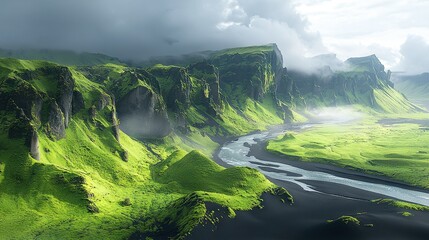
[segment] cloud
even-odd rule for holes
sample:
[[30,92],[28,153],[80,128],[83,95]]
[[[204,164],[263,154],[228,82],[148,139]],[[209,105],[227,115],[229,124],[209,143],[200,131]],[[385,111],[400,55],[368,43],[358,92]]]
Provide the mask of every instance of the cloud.
[[144,59],[152,56],[173,55],[205,50],[214,50],[223,48],[276,42],[284,54],[287,66],[299,65],[299,59],[305,55],[314,54],[325,51],[320,35],[316,32],[308,31],[308,22],[296,11],[294,6],[290,1],[278,0],[194,0],[180,1],[160,0],[156,1],[142,0],[125,0],[121,1],[107,0],[34,0],[30,1],[20,0],[3,0],[0,10],[0,48],[31,48],[68,49],[79,51],[99,52],[126,59]]
[[411,74],[419,74],[425,72],[429,72],[429,43],[424,38],[419,36],[411,35],[407,39],[401,47],[400,52],[402,56],[401,60],[397,68]]
[[429,7],[429,1],[425,0],[398,0],[394,1],[386,0],[373,0],[369,1],[353,0],[293,0],[297,11],[308,19],[310,29],[317,30],[322,35],[325,46],[332,52],[336,53],[340,59],[344,60],[353,56],[363,56],[372,54],[376,54],[387,67],[396,70],[396,66],[400,59],[400,46],[406,40],[408,35],[412,35],[429,36],[429,21],[427,21],[427,10]]

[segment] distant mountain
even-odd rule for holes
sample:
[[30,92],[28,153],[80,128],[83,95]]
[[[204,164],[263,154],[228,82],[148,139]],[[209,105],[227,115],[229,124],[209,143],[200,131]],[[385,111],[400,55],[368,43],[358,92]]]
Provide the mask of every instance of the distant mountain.
[[395,84],[395,88],[406,95],[409,99],[429,99],[429,73],[423,73],[418,75],[413,75],[395,74],[392,76],[392,80]]
[[0,58],[13,58],[29,60],[41,60],[48,61],[56,63],[63,65],[72,66],[81,66],[86,65],[90,66],[103,64],[110,63],[120,64],[121,62],[119,59],[109,56],[103,54],[95,53],[78,53],[73,51],[65,50],[10,50],[0,49]]
[[375,55],[365,57],[351,58],[343,63],[343,67],[338,70],[333,70],[327,65],[312,73],[306,73],[292,70],[287,73],[295,92],[301,97],[295,97],[295,99],[302,99],[302,103],[307,107],[334,106],[353,104],[358,104],[369,107],[379,111],[392,112],[421,111],[418,107],[409,102],[404,96],[393,88],[393,84],[390,80],[391,72],[385,70],[384,66]]
[[396,89],[404,94],[412,101],[424,107],[429,110],[429,73],[424,73],[417,75],[409,75],[396,73],[392,75],[392,80],[394,83]]

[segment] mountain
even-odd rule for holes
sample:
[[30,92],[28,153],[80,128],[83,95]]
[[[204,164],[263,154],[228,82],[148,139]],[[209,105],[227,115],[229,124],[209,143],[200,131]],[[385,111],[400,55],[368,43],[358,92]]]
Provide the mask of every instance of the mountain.
[[323,106],[337,106],[353,104],[358,104],[369,107],[378,111],[394,113],[395,112],[420,111],[422,110],[410,102],[400,93],[393,88],[393,83],[390,81],[391,71],[385,71],[384,67],[375,55],[365,57],[351,58],[343,63],[343,69],[335,71],[328,66],[322,67],[311,73],[306,73],[292,70],[287,72],[287,77],[292,83],[295,95],[303,98],[301,105],[312,108]]
[[221,141],[272,125],[299,120],[300,116],[297,112],[313,107],[352,104],[359,104],[379,111],[420,111],[394,90],[385,69],[374,56],[348,61],[355,69],[340,72],[324,67],[324,74],[308,74],[291,71],[283,67],[283,56],[275,44],[238,48],[211,52],[204,58],[177,65],[156,64],[145,69],[111,63],[82,66],[66,66],[51,62],[8,58],[0,60],[0,171],[0,237],[9,236],[20,239],[33,238],[54,238],[69,239],[78,237],[86,239],[105,238],[123,239],[129,237],[181,238],[191,233],[196,225],[214,226],[219,219],[235,216],[235,210],[249,210],[261,204],[260,195],[267,192],[277,196],[290,205],[293,201],[287,190],[277,187],[256,170],[248,168],[223,168],[210,159]]
[[395,84],[395,88],[399,91],[405,94],[405,96],[413,102],[429,110],[429,73],[424,73],[417,75],[409,75],[397,73],[392,75],[392,80]]
[[121,64],[121,62],[119,59],[102,54],[96,53],[77,53],[73,51],[63,50],[42,50],[30,49],[12,50],[0,49],[0,58],[14,58],[28,60],[41,60],[48,61],[64,65],[71,66],[79,66],[88,65],[90,66],[104,64],[108,63]]

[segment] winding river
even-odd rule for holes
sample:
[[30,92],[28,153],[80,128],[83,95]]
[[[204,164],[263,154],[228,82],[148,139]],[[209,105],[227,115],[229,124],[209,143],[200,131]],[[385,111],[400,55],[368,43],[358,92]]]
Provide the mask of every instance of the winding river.
[[[250,146],[259,143],[255,140],[262,141],[266,141],[275,138],[281,134],[287,129],[279,129],[252,134],[238,138],[237,140],[227,143],[221,148],[218,155],[221,160],[230,165],[235,166],[245,166],[257,169],[265,175],[274,179],[291,182],[300,186],[304,191],[315,192],[321,192],[311,185],[311,181],[340,184],[362,190],[384,195],[388,197],[419,204],[429,206],[429,193],[412,190],[390,185],[368,182],[341,177],[336,176],[328,173],[317,171],[309,171],[283,163],[273,162],[268,159],[259,159],[253,156],[249,156]],[[296,127],[302,129],[312,127],[312,124],[304,124]]]

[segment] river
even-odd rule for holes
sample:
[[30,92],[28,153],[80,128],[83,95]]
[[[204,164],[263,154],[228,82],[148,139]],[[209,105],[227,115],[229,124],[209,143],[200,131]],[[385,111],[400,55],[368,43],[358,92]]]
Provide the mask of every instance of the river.
[[332,174],[320,171],[310,171],[284,163],[271,161],[270,159],[259,159],[254,156],[249,155],[250,146],[273,139],[288,130],[301,130],[312,127],[314,124],[302,124],[291,127],[281,127],[262,132],[252,134],[240,137],[234,141],[226,143],[220,149],[218,156],[223,162],[233,166],[245,166],[257,169],[262,173],[268,177],[275,179],[294,183],[300,186],[304,191],[313,192],[319,192],[323,191],[312,185],[311,182],[334,183],[374,193],[383,195],[387,197],[428,206],[429,206],[429,193],[421,191],[404,188],[387,184],[373,183],[368,176],[368,181],[362,180],[358,180],[345,177],[336,176]]

